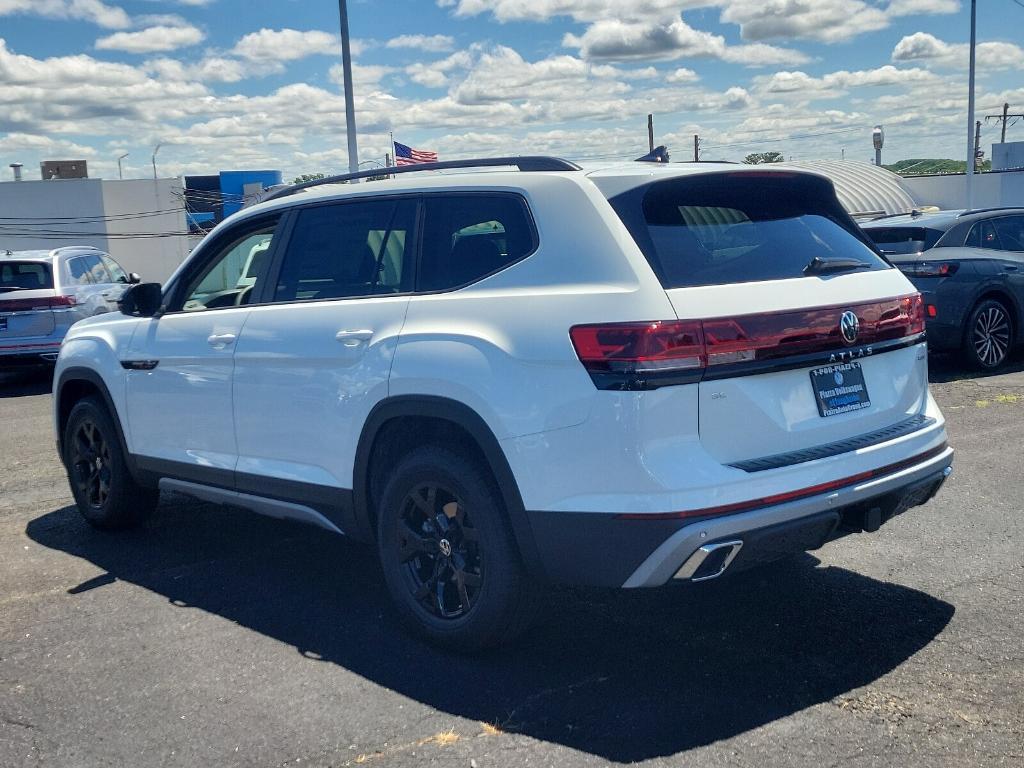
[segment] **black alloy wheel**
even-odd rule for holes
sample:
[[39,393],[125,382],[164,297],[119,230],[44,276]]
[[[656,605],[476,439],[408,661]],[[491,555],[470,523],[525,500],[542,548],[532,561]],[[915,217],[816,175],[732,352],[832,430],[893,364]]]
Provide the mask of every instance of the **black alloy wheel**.
[[93,420],[86,417],[77,422],[69,447],[72,482],[76,484],[81,496],[93,510],[101,511],[106,503],[111,491],[111,451],[108,443],[99,427]]
[[387,468],[387,478],[376,505],[379,555],[385,579],[400,620],[411,630],[432,643],[460,652],[471,652],[510,642],[527,629],[542,603],[538,585],[524,567],[499,489],[485,461],[437,443],[414,449]]
[[403,580],[411,595],[428,611],[437,618],[448,620],[462,617],[471,611],[478,598],[484,579],[484,563],[477,532],[466,512],[465,505],[452,490],[436,483],[424,483],[415,487],[407,494],[397,520],[398,530],[399,557],[403,567]]
[[972,313],[968,329],[967,350],[969,360],[977,367],[986,370],[996,369],[1006,361],[1012,346],[1013,328],[1009,313],[1003,304],[995,300],[987,300],[978,305]]
[[62,438],[63,458],[72,492],[79,512],[89,524],[102,529],[122,529],[137,525],[149,515],[158,504],[159,493],[156,489],[139,485],[132,476],[115,421],[105,404],[98,397],[85,397],[73,405]]

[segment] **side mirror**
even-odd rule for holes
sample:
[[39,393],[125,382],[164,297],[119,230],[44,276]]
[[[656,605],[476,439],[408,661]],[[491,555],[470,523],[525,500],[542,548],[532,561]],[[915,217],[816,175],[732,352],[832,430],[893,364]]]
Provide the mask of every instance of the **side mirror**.
[[134,272],[128,273],[128,278],[127,282],[132,285],[139,284],[141,283],[141,278],[139,274]]
[[137,283],[127,288],[118,302],[118,308],[123,314],[136,317],[153,317],[159,310],[162,303],[162,286],[158,283]]

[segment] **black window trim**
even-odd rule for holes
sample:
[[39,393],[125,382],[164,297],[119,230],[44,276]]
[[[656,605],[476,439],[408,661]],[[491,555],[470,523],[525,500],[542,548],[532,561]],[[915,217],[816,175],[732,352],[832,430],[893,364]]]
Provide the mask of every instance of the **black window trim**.
[[[471,190],[448,190],[437,193],[431,193],[429,197],[452,197],[479,196],[516,198],[523,210],[531,239],[531,247],[523,256],[483,275],[459,285],[435,290],[425,290],[420,288],[420,283],[424,221],[420,221],[420,232],[418,240],[419,249],[416,266],[414,295],[437,295],[461,290],[506,270],[532,256],[540,249],[540,239],[533,212],[525,195],[514,191],[473,189]],[[424,204],[421,209],[425,218],[425,195]]]
[[[250,301],[247,306],[273,306],[346,301],[359,301],[388,298],[439,295],[464,289],[503,271],[523,261],[536,253],[540,246],[540,236],[532,209],[525,195],[519,192],[502,190],[468,189],[464,190],[447,190],[427,193],[419,192],[368,194],[305,202],[289,207],[282,216],[280,237],[275,239],[263,289],[256,300]],[[395,201],[413,198],[416,202],[412,257],[413,275],[410,289],[399,292],[343,297],[296,299],[273,301],[271,286],[276,286],[283,264],[284,257],[300,212],[310,208],[366,201]],[[434,290],[420,290],[419,283],[422,257],[426,198],[461,196],[515,197],[522,207],[530,230],[531,249],[520,258],[475,279],[457,286]]]
[[205,240],[201,246],[202,251],[198,258],[190,259],[185,270],[165,287],[161,309],[155,316],[192,314],[196,312],[186,312],[183,308],[185,298],[184,293],[197,275],[205,272],[213,260],[221,256],[226,245],[240,241],[245,235],[270,226],[275,227],[270,249],[270,256],[256,279],[255,289],[249,302],[241,306],[212,307],[202,312],[212,312],[250,307],[260,304],[265,291],[269,268],[289,231],[288,227],[290,210],[282,212],[271,212],[266,215],[248,217],[220,233],[207,245]]
[[[288,222],[279,246],[275,249],[270,260],[265,287],[261,297],[260,306],[273,306],[359,300],[376,299],[409,296],[414,293],[414,288],[397,292],[340,297],[270,300],[273,295],[272,285],[275,291],[282,269],[285,255],[298,219],[301,212],[309,209],[352,203],[373,201],[398,202],[402,200],[413,200],[415,204],[412,260],[414,275],[418,272],[423,201],[421,193],[355,195],[349,197],[315,201],[293,206],[287,209]],[[410,280],[410,284],[415,285],[414,281]]]

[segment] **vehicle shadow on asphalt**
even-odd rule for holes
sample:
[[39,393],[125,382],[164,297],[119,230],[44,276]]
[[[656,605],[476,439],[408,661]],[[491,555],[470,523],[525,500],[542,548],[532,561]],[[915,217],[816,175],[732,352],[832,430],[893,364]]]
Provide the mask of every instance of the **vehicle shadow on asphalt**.
[[1024,371],[1024,356],[1018,349],[1009,359],[1005,365],[994,371],[980,371],[969,368],[958,354],[946,353],[933,353],[929,355],[929,383],[947,383],[960,380],[981,379]]
[[155,517],[141,530],[113,535],[91,530],[70,506],[31,520],[26,533],[39,544],[89,561],[108,572],[83,584],[69,585],[68,598],[120,579],[164,595],[173,605],[205,610],[296,648],[306,659],[335,664],[438,710],[623,763],[668,756],[737,735],[821,702],[839,703],[842,696],[883,676],[925,647],[949,623],[955,608],[925,593],[833,567],[813,567],[819,562],[808,554],[762,572],[753,571],[696,587],[633,592],[554,590],[542,621],[519,644],[482,656],[464,657],[435,650],[402,633],[390,608],[373,549],[313,529],[166,495]]
[[23,371],[0,373],[0,398],[6,398],[48,394],[52,391],[52,369],[30,369]]

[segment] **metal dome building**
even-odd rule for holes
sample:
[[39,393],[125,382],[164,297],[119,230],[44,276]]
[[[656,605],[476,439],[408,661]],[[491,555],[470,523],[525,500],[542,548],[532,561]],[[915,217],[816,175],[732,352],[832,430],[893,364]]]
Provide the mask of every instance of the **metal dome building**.
[[908,213],[918,205],[900,176],[882,167],[856,161],[819,160],[815,161],[786,161],[785,166],[816,172],[830,179],[834,184],[839,200],[851,215]]

